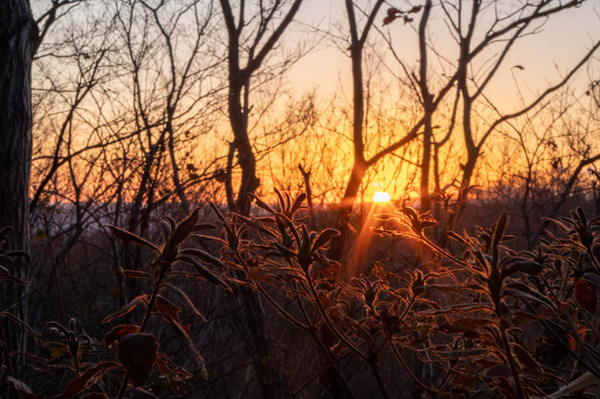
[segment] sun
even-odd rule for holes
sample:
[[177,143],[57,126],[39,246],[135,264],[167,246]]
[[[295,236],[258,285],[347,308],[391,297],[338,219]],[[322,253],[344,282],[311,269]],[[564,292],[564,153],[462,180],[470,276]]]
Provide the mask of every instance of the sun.
[[373,201],[379,203],[389,202],[391,199],[390,195],[386,192],[382,191],[376,191],[373,197]]

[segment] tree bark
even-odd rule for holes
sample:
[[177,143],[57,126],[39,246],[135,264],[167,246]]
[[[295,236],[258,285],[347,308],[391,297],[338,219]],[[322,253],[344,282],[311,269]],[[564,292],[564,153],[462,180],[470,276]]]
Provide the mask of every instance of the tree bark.
[[[12,226],[13,233],[0,251],[17,250],[28,251],[28,190],[30,170],[32,133],[31,74],[31,67],[38,40],[38,29],[31,12],[28,0],[1,0],[0,5],[0,226]],[[1,311],[7,308],[18,317],[23,318],[24,302],[21,298],[23,290],[10,283],[4,283],[0,289]],[[13,324],[2,322],[3,339],[8,351],[21,350],[22,336]],[[10,272],[21,278],[26,278],[25,262],[17,259]],[[19,371],[18,364],[7,364],[8,370],[18,377]],[[0,392],[8,392],[3,381],[0,385]]]
[[31,158],[32,124],[31,91],[31,67],[37,41],[38,31],[27,1],[23,0],[3,0],[0,4],[0,226],[12,226],[14,231],[8,245],[10,249],[28,249],[28,225],[27,221],[28,191]]
[[420,211],[423,212],[429,211],[431,202],[429,186],[431,167],[432,147],[433,133],[432,120],[435,109],[433,102],[433,95],[430,93],[428,85],[428,64],[426,36],[429,17],[433,1],[429,0],[425,2],[423,14],[419,24],[419,50],[420,56],[419,85],[424,116],[423,149],[421,166],[420,187]]

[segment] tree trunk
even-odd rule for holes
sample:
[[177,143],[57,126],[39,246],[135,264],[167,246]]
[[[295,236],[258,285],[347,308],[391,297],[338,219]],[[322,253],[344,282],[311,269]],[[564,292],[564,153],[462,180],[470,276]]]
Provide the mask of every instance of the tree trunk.
[[425,4],[423,15],[419,24],[419,35],[420,69],[419,84],[421,93],[424,116],[423,149],[421,166],[420,187],[420,211],[423,212],[429,211],[431,202],[429,187],[429,183],[431,170],[432,144],[433,135],[432,118],[435,108],[433,105],[433,96],[429,91],[427,74],[428,70],[426,32],[430,13],[433,1],[429,0]]
[[347,245],[349,241],[351,229],[349,225],[353,207],[363,179],[365,175],[367,167],[363,162],[357,162],[356,159],[348,182],[337,213],[336,228],[341,234],[332,239],[328,255],[330,259],[341,261]]
[[[230,53],[229,94],[228,106],[230,123],[234,137],[233,145],[237,153],[239,165],[242,171],[241,181],[239,187],[237,198],[235,204],[230,203],[228,207],[244,215],[249,215],[251,202],[247,194],[254,194],[260,183],[256,175],[256,159],[254,154],[249,136],[248,128],[249,108],[247,98],[247,93],[249,92],[250,78],[244,75],[239,67],[239,59],[238,48],[234,48]],[[229,187],[233,186],[232,170],[229,167],[227,176]]]
[[27,1],[23,0],[3,0],[0,4],[0,188],[0,226],[12,225],[14,232],[7,245],[12,249],[28,249],[28,190],[31,156],[31,134],[32,120],[31,97],[31,67],[36,45],[38,32]]
[[[31,68],[38,38],[38,28],[32,16],[28,0],[1,0],[0,5],[0,226],[13,226],[13,233],[0,252],[17,249],[28,251],[28,190],[31,158],[32,124],[31,93]],[[10,283],[3,283],[0,296],[1,311],[8,307],[13,314],[22,318],[25,305],[20,299],[22,295],[22,289]],[[1,328],[8,351],[22,350],[22,336],[13,324],[2,322]],[[18,259],[11,271],[14,275],[26,279],[25,263]],[[9,372],[19,375],[18,364],[7,364]],[[3,381],[0,385],[0,392],[8,392]]]

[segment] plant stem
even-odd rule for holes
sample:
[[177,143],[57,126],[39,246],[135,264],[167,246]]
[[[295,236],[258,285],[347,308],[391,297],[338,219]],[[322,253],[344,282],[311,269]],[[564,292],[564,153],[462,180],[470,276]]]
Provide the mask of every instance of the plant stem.
[[[155,304],[158,293],[161,287],[162,280],[163,280],[166,273],[170,266],[171,265],[165,265],[159,264],[160,270],[161,270],[159,275],[155,282],[149,303],[148,304],[147,309],[142,322],[140,326],[140,333],[144,332],[146,328],[150,318],[152,314],[152,310]],[[117,398],[118,399],[122,399],[126,391],[129,379],[126,373],[123,377]]]
[[501,335],[505,352],[509,365],[515,385],[515,392],[518,398],[524,399],[525,398],[521,384],[516,363],[513,356],[510,348],[510,344],[504,326],[501,326],[503,322],[501,318],[500,329]]
[[376,380],[381,392],[384,399],[388,399],[390,398],[385,387],[385,385],[382,378],[380,373],[379,372],[379,368],[377,363],[377,359],[373,359],[375,360],[369,362],[369,365],[376,379]]

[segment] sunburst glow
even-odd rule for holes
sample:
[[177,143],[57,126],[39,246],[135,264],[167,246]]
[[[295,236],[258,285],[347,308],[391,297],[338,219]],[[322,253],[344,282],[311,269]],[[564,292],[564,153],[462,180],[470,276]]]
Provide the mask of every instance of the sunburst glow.
[[389,193],[382,191],[377,191],[374,195],[373,197],[373,201],[376,202],[380,203],[389,202],[391,198],[390,197]]

